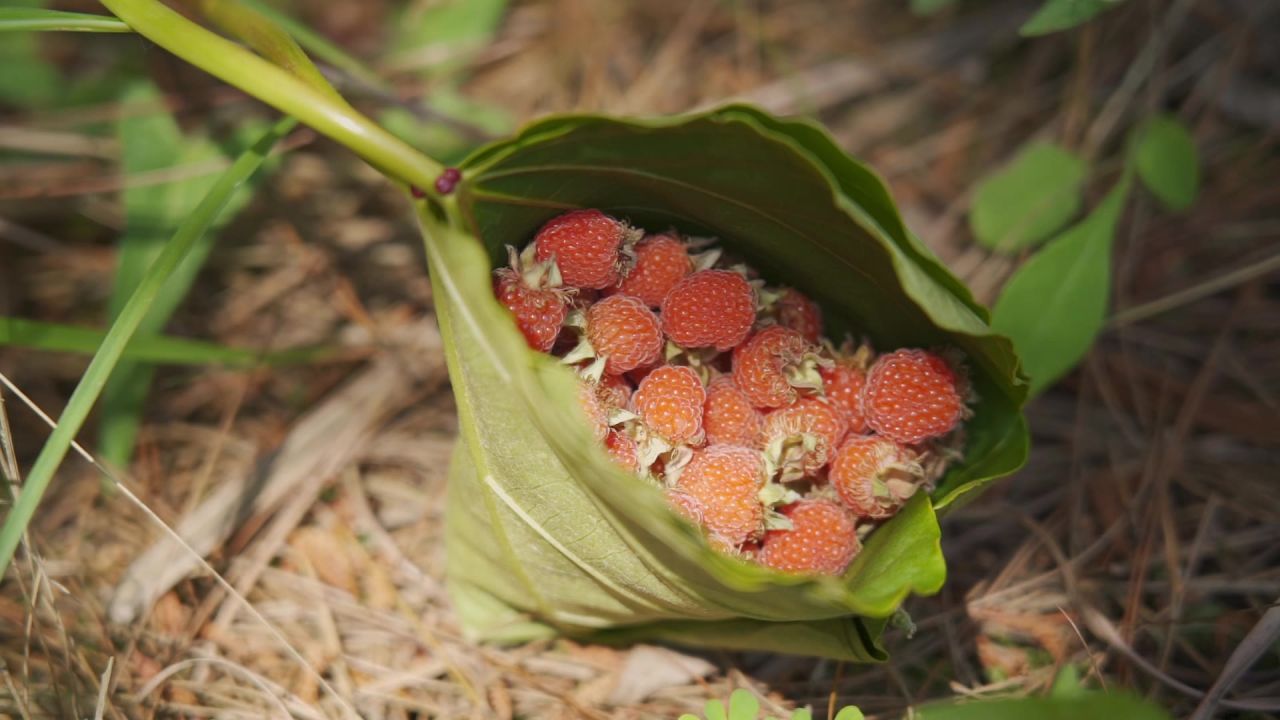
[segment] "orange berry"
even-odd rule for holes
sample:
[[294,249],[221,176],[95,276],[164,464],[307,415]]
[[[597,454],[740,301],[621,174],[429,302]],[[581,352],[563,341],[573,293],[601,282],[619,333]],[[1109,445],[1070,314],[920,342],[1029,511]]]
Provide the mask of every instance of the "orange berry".
[[662,301],[661,308],[663,328],[669,338],[678,345],[686,349],[708,347],[721,351],[728,350],[740,344],[749,333],[756,316],[756,298],[754,290],[744,277],[735,272],[723,270],[701,270],[685,277],[673,286]]
[[517,326],[531,348],[545,353],[550,351],[556,340],[568,312],[568,303],[564,292],[554,289],[532,287],[525,283],[518,272],[510,268],[501,268],[495,272],[495,296],[514,316]]
[[623,246],[632,240],[636,232],[624,223],[595,209],[568,212],[549,221],[537,232],[534,241],[536,258],[540,261],[554,259],[564,283],[570,287],[599,289],[614,285],[619,281]]
[[802,293],[792,288],[786,288],[777,302],[776,312],[779,324],[797,331],[809,342],[816,344],[822,336],[823,325],[821,309],[818,305]]
[[612,375],[618,375],[657,362],[663,350],[663,338],[658,318],[644,303],[637,299],[626,295],[614,295],[596,302],[586,310],[586,337],[597,355],[605,359],[604,373]]
[[757,446],[763,426],[763,416],[752,404],[745,394],[735,385],[731,376],[721,375],[711,382],[707,389],[707,397],[704,405],[703,426],[708,444],[724,444],[748,446]]
[[819,369],[824,384],[824,394],[844,415],[851,432],[859,434],[866,432],[866,420],[862,413],[861,402],[861,394],[867,376],[863,370],[846,364],[837,364],[831,367]]
[[762,564],[786,573],[805,574],[841,575],[862,547],[856,533],[856,521],[853,515],[837,503],[826,500],[801,500],[783,508],[779,511],[791,521],[794,528],[770,530],[764,535],[756,560]]
[[[762,437],[768,453],[775,452],[774,443],[780,456],[773,458],[778,465],[784,468],[784,474],[792,479],[818,473],[832,458],[848,430],[848,425],[842,413],[826,400],[817,398],[802,398],[792,405],[772,411],[765,416]],[[788,469],[800,471],[788,473]]]
[[603,406],[598,397],[596,387],[591,383],[580,380],[578,390],[578,401],[588,421],[597,442],[604,442],[609,431],[609,416],[607,408]]
[[647,427],[661,437],[674,444],[688,443],[699,439],[702,434],[702,418],[706,392],[697,374],[689,367],[664,365],[653,370],[642,381],[632,397],[632,407]]
[[958,425],[966,410],[956,374],[945,360],[938,355],[918,349],[903,349],[879,357],[869,370],[861,399],[861,408],[870,428],[900,443],[913,444],[949,433]]
[[636,472],[640,471],[638,456],[638,447],[634,439],[619,430],[610,429],[605,440],[605,447],[612,460],[622,468],[631,472]]
[[659,307],[666,295],[675,284],[692,272],[693,264],[685,244],[671,232],[647,237],[634,248],[635,264],[612,292],[635,296],[654,308]]
[[761,452],[751,448],[727,445],[716,445],[695,452],[693,458],[680,474],[676,487],[698,502],[702,511],[702,524],[711,535],[726,546],[737,546],[759,534],[764,516],[764,508],[757,496],[765,479],[765,462]]
[[774,324],[758,332],[733,352],[733,380],[757,408],[777,408],[792,404],[797,398],[795,372],[801,368],[814,349],[798,331]]

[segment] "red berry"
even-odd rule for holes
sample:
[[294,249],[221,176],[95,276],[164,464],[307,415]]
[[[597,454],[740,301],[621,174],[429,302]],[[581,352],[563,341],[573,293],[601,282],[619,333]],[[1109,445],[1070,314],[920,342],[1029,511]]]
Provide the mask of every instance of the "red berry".
[[852,436],[840,447],[831,463],[829,481],[844,502],[857,516],[878,519],[892,516],[917,489],[920,470],[907,450],[892,440],[881,436]]
[[648,237],[634,247],[635,264],[616,288],[616,292],[637,297],[653,308],[659,307],[669,290],[678,282],[692,272],[693,264],[685,244],[671,233]]
[[777,303],[776,311],[779,324],[797,331],[810,343],[816,344],[822,336],[823,325],[821,310],[817,304],[800,292],[792,288],[786,288]]
[[564,283],[570,287],[600,289],[614,285],[619,281],[623,247],[636,234],[630,227],[598,210],[591,209],[570,212],[552,219],[540,229],[534,239],[536,258],[540,261],[546,261],[554,257]]
[[661,437],[673,444],[691,443],[702,436],[702,418],[706,392],[697,374],[690,367],[665,365],[655,369],[644,378],[632,397],[632,407],[647,427]]
[[722,374],[708,385],[703,417],[703,425],[708,444],[727,444],[753,447],[757,445],[763,425],[763,416],[752,404],[745,394],[734,384],[732,377]]
[[[762,408],[777,408],[792,404],[798,397],[796,386],[812,386],[808,380],[802,380],[799,376],[815,350],[798,331],[777,325],[766,327],[733,352],[733,379],[755,406]],[[815,376],[813,384],[821,385],[815,366],[811,369]]]
[[857,367],[845,364],[837,364],[828,368],[820,368],[819,372],[823,380],[824,394],[844,415],[851,432],[861,434],[866,432],[866,421],[861,408],[861,394],[866,378],[865,372]]
[[604,442],[609,431],[609,416],[608,411],[599,400],[596,388],[593,384],[585,381],[579,381],[578,396],[579,403],[589,423],[597,442]]
[[604,373],[616,375],[657,362],[661,355],[664,343],[658,318],[643,302],[630,296],[616,295],[601,299],[586,310],[586,337],[597,355],[605,359]]
[[765,465],[762,453],[755,449],[737,446],[718,445],[695,451],[693,458],[680,474],[676,487],[698,502],[702,511],[702,524],[712,536],[725,545],[736,546],[759,534],[764,516],[764,508],[757,496],[765,479]]
[[766,451],[779,467],[783,468],[784,478],[791,479],[818,473],[832,458],[848,430],[848,425],[842,413],[826,400],[817,398],[802,398],[792,405],[770,412],[765,416],[763,436]]
[[661,310],[663,328],[669,338],[683,348],[713,347],[721,352],[739,345],[747,335],[755,321],[756,309],[755,291],[743,276],[737,273],[723,270],[703,270],[687,276],[674,285],[662,301]]
[[638,447],[634,439],[624,433],[611,428],[605,440],[605,447],[612,460],[623,469],[633,472],[639,472]]
[[564,292],[553,289],[534,288],[526,284],[518,272],[510,268],[501,268],[495,272],[495,293],[497,298],[514,316],[518,327],[530,348],[546,353],[550,351],[555,342],[568,311],[568,304]]
[[901,443],[912,444],[950,433],[957,425],[966,411],[956,374],[942,357],[922,350],[904,349],[880,356],[870,368],[861,400],[861,407],[870,428]]
[[856,521],[852,514],[835,502],[824,500],[802,500],[782,508],[780,512],[792,521],[793,528],[772,530],[765,533],[756,561],[764,565],[786,573],[805,574],[841,575],[862,547],[856,533]]
[[633,391],[631,383],[623,375],[603,375],[598,385],[597,391],[601,401],[606,407],[620,409],[628,407]]

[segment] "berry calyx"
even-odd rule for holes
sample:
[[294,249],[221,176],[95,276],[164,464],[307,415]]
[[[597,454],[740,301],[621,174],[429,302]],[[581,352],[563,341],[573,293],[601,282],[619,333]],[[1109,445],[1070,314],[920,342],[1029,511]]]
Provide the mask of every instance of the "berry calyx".
[[539,261],[554,260],[566,285],[578,288],[603,289],[618,283],[624,263],[624,249],[635,242],[640,232],[598,210],[590,209],[569,212],[552,219],[541,227],[534,239],[535,255]]
[[613,291],[619,293],[637,297],[652,308],[658,308],[667,294],[674,285],[693,271],[693,263],[685,243],[671,232],[647,237],[634,247],[635,262]]
[[700,440],[702,436],[703,408],[706,398],[706,392],[697,374],[690,367],[665,365],[652,370],[643,380],[633,395],[631,401],[633,409],[647,428],[672,445],[685,444]]
[[775,325],[762,329],[734,351],[732,361],[734,381],[757,408],[777,408],[792,404],[799,396],[796,388],[821,389],[822,383],[818,370],[819,362],[814,348],[797,330]]
[[825,399],[815,398],[802,398],[790,406],[772,411],[765,416],[762,436],[765,444],[767,458],[779,472],[781,480],[786,481],[817,474],[831,459],[848,431],[848,424],[841,412]]
[[907,449],[890,439],[875,435],[850,437],[841,445],[832,461],[828,476],[830,483],[847,507],[860,517],[879,519],[890,517],[917,491],[923,472]]
[[967,413],[957,374],[941,356],[920,349],[904,349],[880,356],[868,372],[861,398],[861,407],[869,428],[902,444],[913,444],[950,433]]
[[756,291],[741,274],[725,270],[702,270],[687,276],[673,286],[662,301],[661,313],[664,332],[673,342],[684,348],[712,347],[720,351],[728,350],[740,344],[750,331],[756,316]]
[[712,380],[708,387],[703,416],[703,426],[708,444],[712,445],[721,444],[739,445],[751,447],[758,444],[763,426],[763,416],[752,404],[749,398],[735,385],[731,376],[723,375]]
[[676,487],[698,502],[702,511],[702,524],[711,536],[729,547],[737,546],[760,533],[764,517],[764,508],[757,496],[765,479],[765,462],[761,452],[751,448],[727,445],[716,445],[695,452],[693,458],[680,474]]
[[780,513],[791,521],[792,529],[772,529],[765,533],[756,560],[762,564],[782,572],[798,574],[842,575],[861,548],[854,516],[839,504],[828,500],[817,499],[799,501],[781,508]]

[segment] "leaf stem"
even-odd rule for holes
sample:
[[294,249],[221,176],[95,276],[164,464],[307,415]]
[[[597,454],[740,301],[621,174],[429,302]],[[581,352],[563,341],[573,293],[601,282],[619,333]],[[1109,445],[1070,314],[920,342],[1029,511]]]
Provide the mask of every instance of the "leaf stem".
[[444,169],[441,164],[400,140],[341,100],[311,85],[287,71],[189,20],[156,0],[101,0],[105,6],[138,33],[177,56],[287,114],[291,115],[321,133],[348,147],[383,173],[429,193],[435,193],[433,185]]

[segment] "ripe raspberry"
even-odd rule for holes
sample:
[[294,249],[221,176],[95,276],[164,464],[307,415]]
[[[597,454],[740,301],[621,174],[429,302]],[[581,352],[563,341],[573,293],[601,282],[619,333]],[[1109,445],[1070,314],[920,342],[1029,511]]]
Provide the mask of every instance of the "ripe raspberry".
[[817,304],[800,292],[792,288],[786,288],[777,302],[776,311],[779,324],[797,331],[810,343],[817,344],[822,335],[823,325],[821,310]]
[[817,374],[816,357],[811,346],[797,330],[775,325],[761,330],[733,352],[733,377],[735,382],[757,408],[777,408],[792,404],[799,397],[795,387],[821,387],[821,378]]
[[767,455],[782,471],[782,479],[788,480],[818,473],[831,459],[848,431],[848,424],[841,412],[825,399],[813,398],[802,398],[792,405],[770,412],[765,416],[763,436]]
[[579,403],[589,423],[597,442],[604,442],[609,431],[609,423],[608,410],[600,403],[595,385],[585,381],[579,381],[578,396]]
[[857,516],[878,519],[890,517],[916,491],[921,470],[907,450],[892,440],[881,436],[852,436],[840,447],[831,463],[829,481],[844,502]]
[[613,292],[637,297],[653,308],[659,307],[669,290],[678,282],[692,272],[693,264],[685,244],[675,235],[669,233],[647,237],[634,248],[635,263]]
[[642,366],[650,365],[658,361],[663,349],[663,340],[658,318],[643,302],[630,296],[616,295],[601,299],[586,310],[586,338],[598,356],[605,359],[604,372],[611,375],[618,375]]
[[495,296],[514,316],[518,327],[532,349],[542,352],[549,352],[554,344],[568,312],[568,302],[564,292],[553,288],[537,288],[526,284],[520,273],[511,268],[501,268],[495,272]]
[[757,450],[740,446],[718,445],[694,452],[693,458],[680,474],[677,487],[698,502],[702,509],[702,524],[712,536],[727,546],[737,546],[760,532],[764,516],[764,508],[757,496],[765,478],[765,465],[763,455]]
[[632,472],[640,471],[638,456],[638,447],[634,439],[622,432],[610,429],[605,440],[605,447],[612,460],[623,469]]
[[564,283],[570,287],[599,289],[615,285],[620,278],[624,246],[634,241],[637,231],[598,210],[571,211],[552,219],[542,226],[535,237],[536,259],[546,261],[554,257]]
[[631,383],[622,375],[603,375],[597,387],[597,393],[601,401],[607,408],[620,409],[628,407],[633,391]]
[[856,533],[856,521],[853,515],[837,503],[826,500],[801,500],[783,508],[779,511],[792,521],[793,528],[789,530],[780,529],[767,531],[756,559],[762,564],[786,573],[807,574],[841,575],[862,547]]
[[703,426],[708,444],[714,445],[719,444],[739,445],[752,447],[757,445],[763,425],[763,416],[751,403],[747,397],[734,383],[732,377],[723,374],[711,382],[707,389],[707,397],[704,405]]
[[847,364],[839,363],[831,367],[819,369],[824,384],[824,395],[843,413],[852,433],[861,434],[866,433],[866,420],[862,413],[861,402],[861,394],[866,378],[865,372],[857,367]]
[[862,395],[861,406],[869,427],[877,432],[901,443],[912,444],[934,437],[945,435],[956,427],[966,411],[956,374],[942,357],[922,350],[904,349],[880,356],[870,369]]
[[663,300],[661,306],[663,328],[669,338],[683,348],[713,347],[721,352],[739,345],[747,335],[755,321],[756,309],[755,291],[745,278],[734,272],[723,270],[703,270],[687,276],[674,285]]
[[655,369],[644,378],[632,397],[632,407],[647,427],[661,437],[673,444],[687,443],[700,439],[702,432],[702,418],[706,392],[697,374],[690,367],[665,365]]

